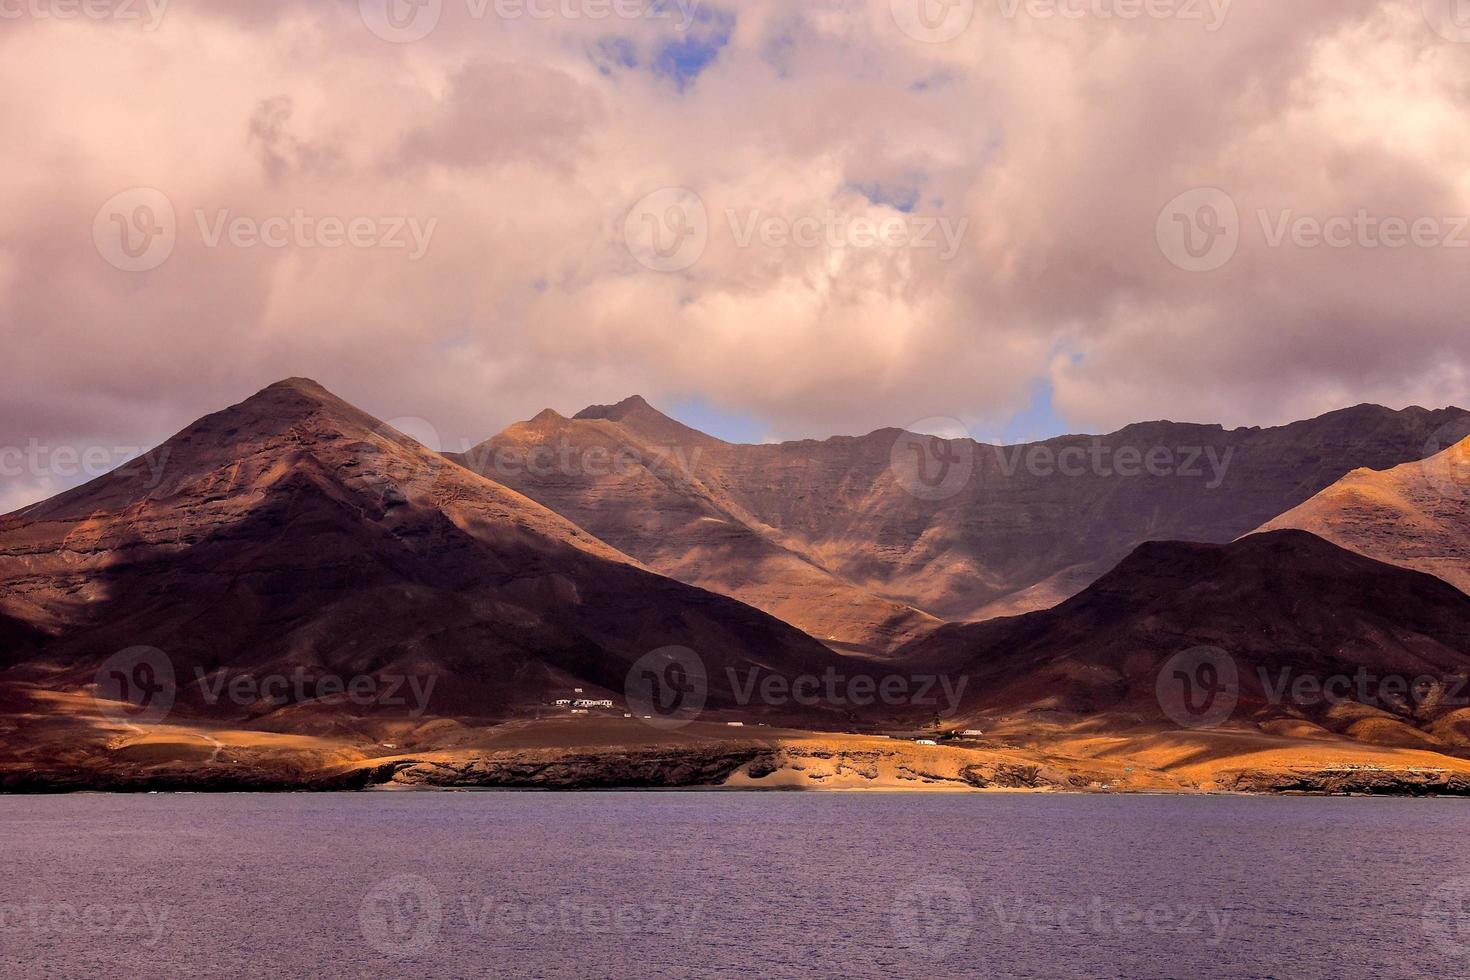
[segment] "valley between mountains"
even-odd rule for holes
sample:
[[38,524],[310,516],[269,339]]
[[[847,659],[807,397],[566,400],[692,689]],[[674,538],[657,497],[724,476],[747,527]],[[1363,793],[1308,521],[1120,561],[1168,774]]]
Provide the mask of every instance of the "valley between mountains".
[[21,791],[196,789],[650,788],[908,789],[934,791],[1470,793],[1470,411],[1358,407],[1268,430],[1148,421],[1103,436],[1068,436],[1029,446],[991,446],[886,428],[862,437],[738,446],[689,428],[637,397],[567,416],[548,410],[461,453],[436,453],[306,379],[288,379],[190,425],[148,455],[89,483],[0,519],[0,790]]

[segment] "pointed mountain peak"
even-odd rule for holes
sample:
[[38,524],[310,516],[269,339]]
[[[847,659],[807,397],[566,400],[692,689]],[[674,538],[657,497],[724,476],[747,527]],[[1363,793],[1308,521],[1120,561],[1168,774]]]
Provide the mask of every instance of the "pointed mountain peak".
[[650,412],[656,415],[661,415],[642,396],[634,395],[614,405],[598,405],[590,406],[573,417],[579,420],[600,420],[621,421],[636,412]]
[[301,377],[290,377],[268,386],[264,391],[289,391],[318,396],[330,394],[324,386],[312,379]]
[[294,377],[271,384],[238,404],[200,420],[196,425],[221,422],[240,424],[254,428],[264,425],[299,421],[307,417],[324,413],[339,422],[373,429],[382,426],[381,422],[337,396],[313,379]]
[[619,424],[627,431],[644,440],[652,439],[678,444],[701,442],[719,442],[714,437],[686,425],[652,407],[642,396],[634,395],[614,405],[591,405],[573,417],[576,421],[605,421]]
[[542,411],[530,420],[530,424],[537,424],[541,425],[561,423],[567,421],[565,417],[553,409],[547,408]]
[[[256,492],[295,468],[299,457],[315,453],[335,460],[351,453],[347,448],[379,434],[391,442],[411,443],[379,420],[334,395],[319,384],[306,378],[289,378],[266,387],[238,403],[198,419],[149,452],[88,483],[64,492],[40,504],[38,513],[52,518],[94,511],[117,512],[142,501],[192,493],[196,484],[208,483],[216,494],[234,493],[244,487]],[[403,448],[404,453],[428,452],[421,449]]]

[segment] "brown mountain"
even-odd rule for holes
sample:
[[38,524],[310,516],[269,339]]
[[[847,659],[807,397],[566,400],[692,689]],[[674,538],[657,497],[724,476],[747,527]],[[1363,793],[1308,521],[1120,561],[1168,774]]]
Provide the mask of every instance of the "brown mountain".
[[1298,528],[1312,532],[1340,546],[1383,561],[1434,575],[1470,593],[1470,440],[1465,440],[1430,458],[1381,471],[1357,469],[1306,502],[1266,524],[1261,530]]
[[1306,500],[1358,466],[1386,467],[1421,458],[1434,434],[1456,426],[1470,433],[1470,413],[1458,409],[1398,411],[1367,405],[1278,428],[1239,429],[1161,422],[1134,425],[1105,437],[1070,436],[1030,445],[1003,447],[882,430],[863,437],[764,445],[734,445],[691,430],[633,397],[617,405],[590,408],[570,420],[550,411],[512,427],[466,454],[465,463],[515,488],[664,574],[740,598],[820,637],[884,651],[923,632],[933,620],[974,620],[1046,608],[1078,592],[1145,541],[1165,539],[1226,543]]
[[[1359,556],[1302,531],[1255,534],[1230,544],[1148,543],[1079,595],[1051,610],[981,623],[948,625],[900,651],[913,667],[970,676],[968,712],[1009,716],[1089,717],[1111,727],[1176,725],[1159,696],[1161,672],[1168,691],[1170,659],[1199,647],[1217,648],[1219,659],[1199,683],[1229,684],[1239,704],[1217,724],[1299,734],[1332,733],[1369,741],[1443,749],[1470,746],[1470,598],[1438,579]],[[1331,689],[1337,704],[1310,685],[1334,677],[1351,678],[1350,686]],[[1434,679],[1420,690],[1395,691],[1389,678]],[[1193,681],[1199,663],[1182,665]],[[1304,689],[1294,687],[1301,676],[1312,679]]]
[[[729,700],[724,667],[817,672],[841,659],[793,627],[740,603],[657,575],[562,518],[509,489],[443,459],[307,380],[276,383],[241,404],[200,420],[159,447],[163,478],[155,487],[138,463],[0,520],[0,607],[10,679],[33,679],[55,689],[83,689],[104,657],[143,644],[166,652],[179,678],[181,702],[202,713],[212,710],[202,692],[216,680],[241,674],[435,677],[434,714],[502,717],[576,685],[621,696],[630,665],[651,651],[675,644],[696,650],[708,667],[711,702]],[[281,706],[263,701],[213,710],[256,717]]]
[[734,447],[675,422],[635,397],[614,406],[591,407],[570,420],[549,410],[527,422],[517,424],[458,459],[470,467],[529,496],[662,574],[739,599],[777,616],[823,641],[886,650],[937,626],[940,621],[905,604],[879,596],[828,569],[806,540],[769,524],[746,507],[746,500],[763,497],[748,486],[733,487],[725,474]]
[[[1295,530],[1252,536],[1231,544],[1147,544],[1058,608],[994,622],[939,627],[893,651],[903,668],[842,656],[772,615],[652,571],[594,534],[500,483],[435,454],[307,381],[289,380],[194,424],[160,447],[161,482],[141,462],[0,520],[0,789],[349,787],[398,778],[441,785],[695,785],[1217,788],[1469,792],[1466,727],[1462,674],[1470,673],[1470,597],[1431,577],[1382,564]],[[774,447],[734,447],[691,431],[636,402],[568,418],[542,415],[478,467],[535,488],[557,487],[633,545],[710,541],[684,568],[782,586],[802,561],[868,611],[884,608],[868,582],[962,583],[974,570],[946,563],[898,575],[923,554],[975,554],[974,569],[1030,568],[996,543],[1027,540],[1069,560],[1114,539],[1059,504],[1135,521],[1139,498],[1159,500],[1143,530],[1173,520],[1217,528],[1283,495],[1287,471],[1241,448],[1216,490],[1243,480],[1226,504],[1191,511],[1199,495],[1168,489],[1192,477],[1100,477],[1087,493],[971,443],[968,478],[950,487],[939,470],[919,480],[901,464],[908,450],[964,457],[965,445],[887,434]],[[629,670],[651,650],[689,646],[706,665],[711,713],[673,734],[625,716],[625,707],[581,716],[545,702],[575,692],[622,701]],[[1325,470],[1338,455],[1399,453],[1434,415],[1358,410],[1295,430],[1214,432],[1227,448],[1264,442],[1305,473]],[[1182,733],[1158,693],[1172,656],[1206,643],[1235,668],[1231,715]],[[93,692],[100,665],[122,649],[160,649],[179,680],[179,704],[164,720],[118,716]],[[208,695],[237,680],[298,674],[436,683],[423,718],[378,702],[359,709],[338,696]],[[906,695],[868,708],[855,700],[737,693],[742,677],[831,673],[856,682],[897,679]],[[961,709],[942,724],[992,733],[935,747],[840,732],[855,728],[902,736],[930,723],[953,691]],[[1292,680],[1366,673],[1365,686],[1331,702],[1297,698]],[[1203,428],[1166,426],[1113,443],[1053,440],[1050,450],[1152,444]],[[1180,672],[1213,696],[1224,679],[1214,662]],[[1075,560],[1029,587],[1034,595],[1087,574]],[[734,527],[706,540],[695,534],[722,522]],[[155,677],[133,671],[120,678],[143,686]],[[1388,674],[1423,683],[1393,690]],[[1018,485],[1039,479],[1031,502]]]

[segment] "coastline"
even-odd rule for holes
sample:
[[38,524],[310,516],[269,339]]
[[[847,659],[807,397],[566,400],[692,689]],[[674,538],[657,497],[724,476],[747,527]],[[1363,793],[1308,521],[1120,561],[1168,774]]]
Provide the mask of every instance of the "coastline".
[[[489,737],[482,745],[346,759],[344,746],[325,743],[308,749],[296,735],[287,751],[271,743],[287,737],[247,733],[255,742],[247,757],[239,733],[217,732],[215,737],[228,747],[224,759],[168,759],[168,748],[181,738],[142,731],[99,752],[73,757],[71,764],[0,762],[0,794],[115,793],[469,792],[614,792],[1059,793],[1087,795],[1178,795],[1470,797],[1470,761],[1423,751],[1347,744],[1306,746],[1272,736],[1255,737],[1241,748],[1242,733],[1170,733],[1127,739],[1065,741],[1000,748],[970,744],[929,746],[880,736],[781,731],[760,737],[729,738],[710,726],[690,726],[696,730],[673,733],[631,732],[644,738],[576,745],[498,745]],[[521,743],[537,736],[566,738],[565,729],[524,730],[500,741]],[[1208,753],[1215,758],[1181,764],[1169,758]],[[1310,748],[1314,760],[1295,758]]]

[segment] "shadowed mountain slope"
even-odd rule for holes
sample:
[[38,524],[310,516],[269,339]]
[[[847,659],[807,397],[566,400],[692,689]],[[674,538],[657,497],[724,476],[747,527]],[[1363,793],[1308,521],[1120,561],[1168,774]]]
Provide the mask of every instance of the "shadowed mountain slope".
[[[1226,545],[1162,542],[1145,544],[1086,590],[1056,608],[1015,618],[946,626],[900,651],[913,666],[971,676],[969,710],[1011,714],[1053,711],[1065,715],[1107,715],[1148,725],[1170,724],[1159,695],[1160,678],[1171,658],[1199,647],[1215,648],[1230,667],[1217,663],[1210,680],[1222,683],[1235,674],[1233,724],[1262,725],[1298,723],[1370,740],[1438,748],[1470,746],[1470,693],[1463,681],[1470,673],[1470,598],[1438,579],[1351,553],[1306,532],[1290,530],[1254,535]],[[1299,677],[1353,679],[1341,698],[1297,697],[1288,683]],[[1396,692],[1380,682],[1387,677],[1435,679],[1427,690]]]
[[703,435],[633,397],[616,405],[592,407],[569,419],[550,411],[513,426],[459,459],[549,507],[660,572],[749,602],[818,636],[885,651],[921,634],[934,620],[972,620],[1044,609],[1084,588],[1145,541],[1173,539],[1225,543],[1296,506],[1357,467],[1390,467],[1437,451],[1436,440],[1449,430],[1470,433],[1470,412],[1361,406],[1274,429],[1238,429],[1164,422],[1136,424],[1108,436],[1067,436],[1032,445],[1002,447],[881,430],[867,436],[766,445],[734,445]]
[[714,470],[732,447],[684,426],[651,409],[640,397],[612,406],[593,406],[571,420],[549,411],[509,429],[460,458],[466,465],[527,495],[665,575],[748,602],[833,645],[873,651],[888,650],[938,625],[938,620],[903,603],[879,596],[827,570],[799,537],[788,536],[747,510]]
[[[163,479],[153,486],[141,462],[0,520],[0,611],[28,662],[11,673],[62,685],[86,685],[99,661],[125,648],[147,645],[165,651],[180,676],[180,699],[201,710],[199,677],[303,671],[343,676],[396,674],[438,678],[434,712],[495,717],[537,704],[575,684],[621,694],[630,665],[654,649],[676,644],[695,649],[709,667],[711,702],[728,700],[723,667],[818,671],[841,659],[791,626],[732,600],[658,576],[544,507],[442,458],[308,381],[297,379],[273,385],[243,403],[196,422],[158,449]],[[254,716],[279,706],[261,704],[234,709]]]

